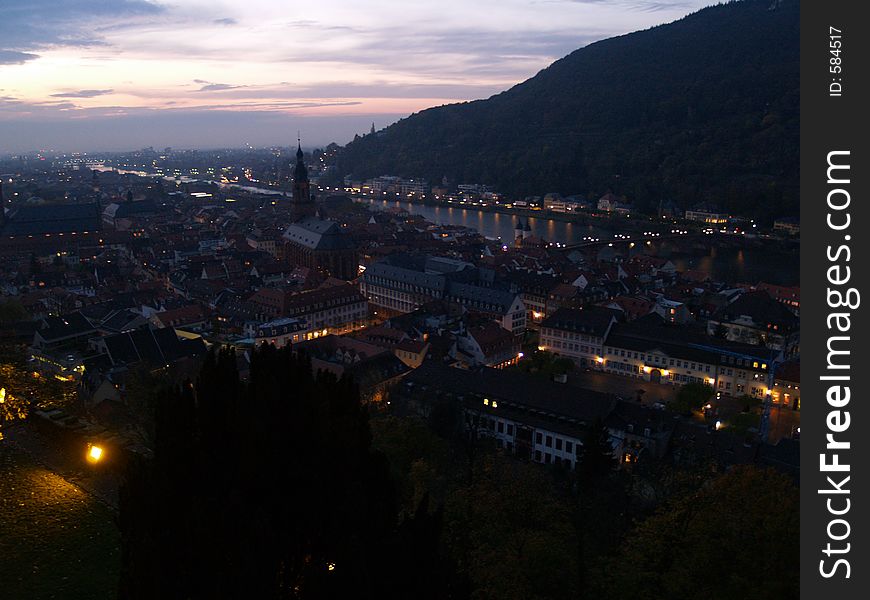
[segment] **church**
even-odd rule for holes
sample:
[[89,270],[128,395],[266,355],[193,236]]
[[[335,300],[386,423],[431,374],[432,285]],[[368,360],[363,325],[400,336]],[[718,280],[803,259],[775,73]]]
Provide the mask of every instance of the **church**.
[[293,186],[290,207],[290,217],[291,223],[283,234],[284,246],[284,255],[290,263],[314,269],[337,278],[347,280],[355,278],[358,270],[356,252],[353,241],[335,222],[323,219],[318,216],[314,199],[311,194],[308,172],[305,164],[300,142],[296,155],[296,164],[293,173]]

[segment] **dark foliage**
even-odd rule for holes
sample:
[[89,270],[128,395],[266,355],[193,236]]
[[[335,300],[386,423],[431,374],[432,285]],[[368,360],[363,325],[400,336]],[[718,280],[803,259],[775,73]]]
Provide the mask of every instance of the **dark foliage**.
[[630,597],[642,600],[664,600],[689,598],[766,600],[798,598],[799,594],[799,509],[798,490],[788,478],[771,470],[739,465],[694,492],[675,497],[635,528],[611,559],[603,561],[591,597],[610,599]]
[[441,511],[430,512],[425,495],[416,513],[399,522],[396,496],[386,457],[372,450],[367,410],[360,404],[358,390],[350,381],[321,373],[314,375],[307,360],[268,346],[254,353],[250,383],[240,383],[232,350],[213,352],[207,359],[195,385],[187,384],[159,397],[156,404],[154,458],[132,462],[121,490],[122,573],[119,596],[123,598],[455,598],[452,571],[439,553]]
[[440,181],[446,174],[451,180],[489,183],[513,197],[550,192],[587,194],[594,199],[609,190],[632,199],[640,210],[654,211],[661,201],[673,201],[684,209],[706,200],[724,209],[769,221],[775,217],[798,214],[799,75],[799,13],[797,0],[747,0],[707,8],[674,23],[594,43],[562,58],[527,81],[488,99],[433,108],[410,116],[376,134],[360,137],[341,150],[339,169],[358,178],[389,174]]
[[677,394],[676,398],[669,403],[669,408],[675,412],[683,414],[689,414],[700,409],[714,396],[714,389],[708,384],[694,382],[683,385]]
[[595,487],[603,480],[608,478],[613,472],[616,462],[613,455],[613,447],[610,441],[610,436],[607,429],[601,421],[597,420],[589,428],[585,437],[582,454],[576,469],[576,473],[579,484],[583,487]]

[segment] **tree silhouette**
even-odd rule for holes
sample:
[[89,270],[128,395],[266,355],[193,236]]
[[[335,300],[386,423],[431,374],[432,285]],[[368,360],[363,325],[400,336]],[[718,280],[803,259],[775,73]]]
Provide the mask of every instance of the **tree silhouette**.
[[694,598],[766,600],[776,598],[796,598],[798,594],[799,504],[797,487],[784,476],[771,470],[739,465],[707,485],[674,500],[637,526],[616,555],[604,565],[595,597],[605,598],[672,599]]
[[610,476],[616,464],[613,454],[613,447],[610,441],[610,436],[600,419],[592,423],[587,432],[585,437],[579,462],[576,467],[577,478],[581,486],[593,485]]
[[239,381],[234,352],[225,348],[209,354],[195,383],[188,382],[161,396],[156,402],[154,458],[138,458],[130,463],[120,495],[120,527],[122,534],[122,570],[120,598],[330,598],[455,597],[450,564],[438,559],[439,512],[429,514],[427,500],[413,516],[399,522],[394,488],[385,456],[372,450],[368,416],[353,382],[320,372],[313,374],[308,358],[269,346],[254,351],[249,382]]

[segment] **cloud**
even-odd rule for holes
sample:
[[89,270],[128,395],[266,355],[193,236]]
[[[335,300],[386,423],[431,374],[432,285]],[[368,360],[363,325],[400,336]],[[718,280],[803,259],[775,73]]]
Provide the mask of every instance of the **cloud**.
[[10,50],[4,50],[0,49],[0,65],[11,65],[22,64],[30,60],[34,60],[40,57],[35,54]]
[[113,89],[85,89],[81,90],[51,94],[51,97],[64,98],[92,98],[113,93]]
[[195,82],[200,83],[206,83],[202,87],[194,91],[201,92],[220,91],[236,89],[240,88],[245,86],[240,86],[236,85],[220,83],[210,83],[199,80],[194,80]]
[[349,98],[419,98],[468,99],[488,97],[504,90],[505,84],[489,83],[484,84],[459,82],[455,83],[397,83],[385,80],[376,80],[369,83],[336,80],[323,82],[301,83],[281,82],[277,84],[238,86],[228,90],[220,97],[240,100],[266,98],[270,99]]
[[558,3],[566,2],[574,4],[607,5],[620,7],[630,11],[643,12],[657,12],[689,9],[697,4],[686,0],[544,0],[545,2]]
[[155,1],[142,0],[32,0],[22,1],[0,2],[0,41],[7,50],[0,50],[0,64],[15,64],[37,58],[31,51],[67,46],[80,47],[106,44],[97,31],[102,26],[127,23],[142,17],[160,14],[166,9]]
[[238,24],[237,20],[233,18],[222,18],[218,19],[214,19],[213,23],[220,25],[230,26]]

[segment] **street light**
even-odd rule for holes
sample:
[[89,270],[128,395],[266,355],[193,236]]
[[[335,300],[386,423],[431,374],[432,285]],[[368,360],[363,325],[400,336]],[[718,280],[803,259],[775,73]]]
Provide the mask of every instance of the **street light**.
[[87,459],[89,463],[95,464],[101,461],[103,457],[104,451],[102,447],[98,445],[94,444],[88,444]]

